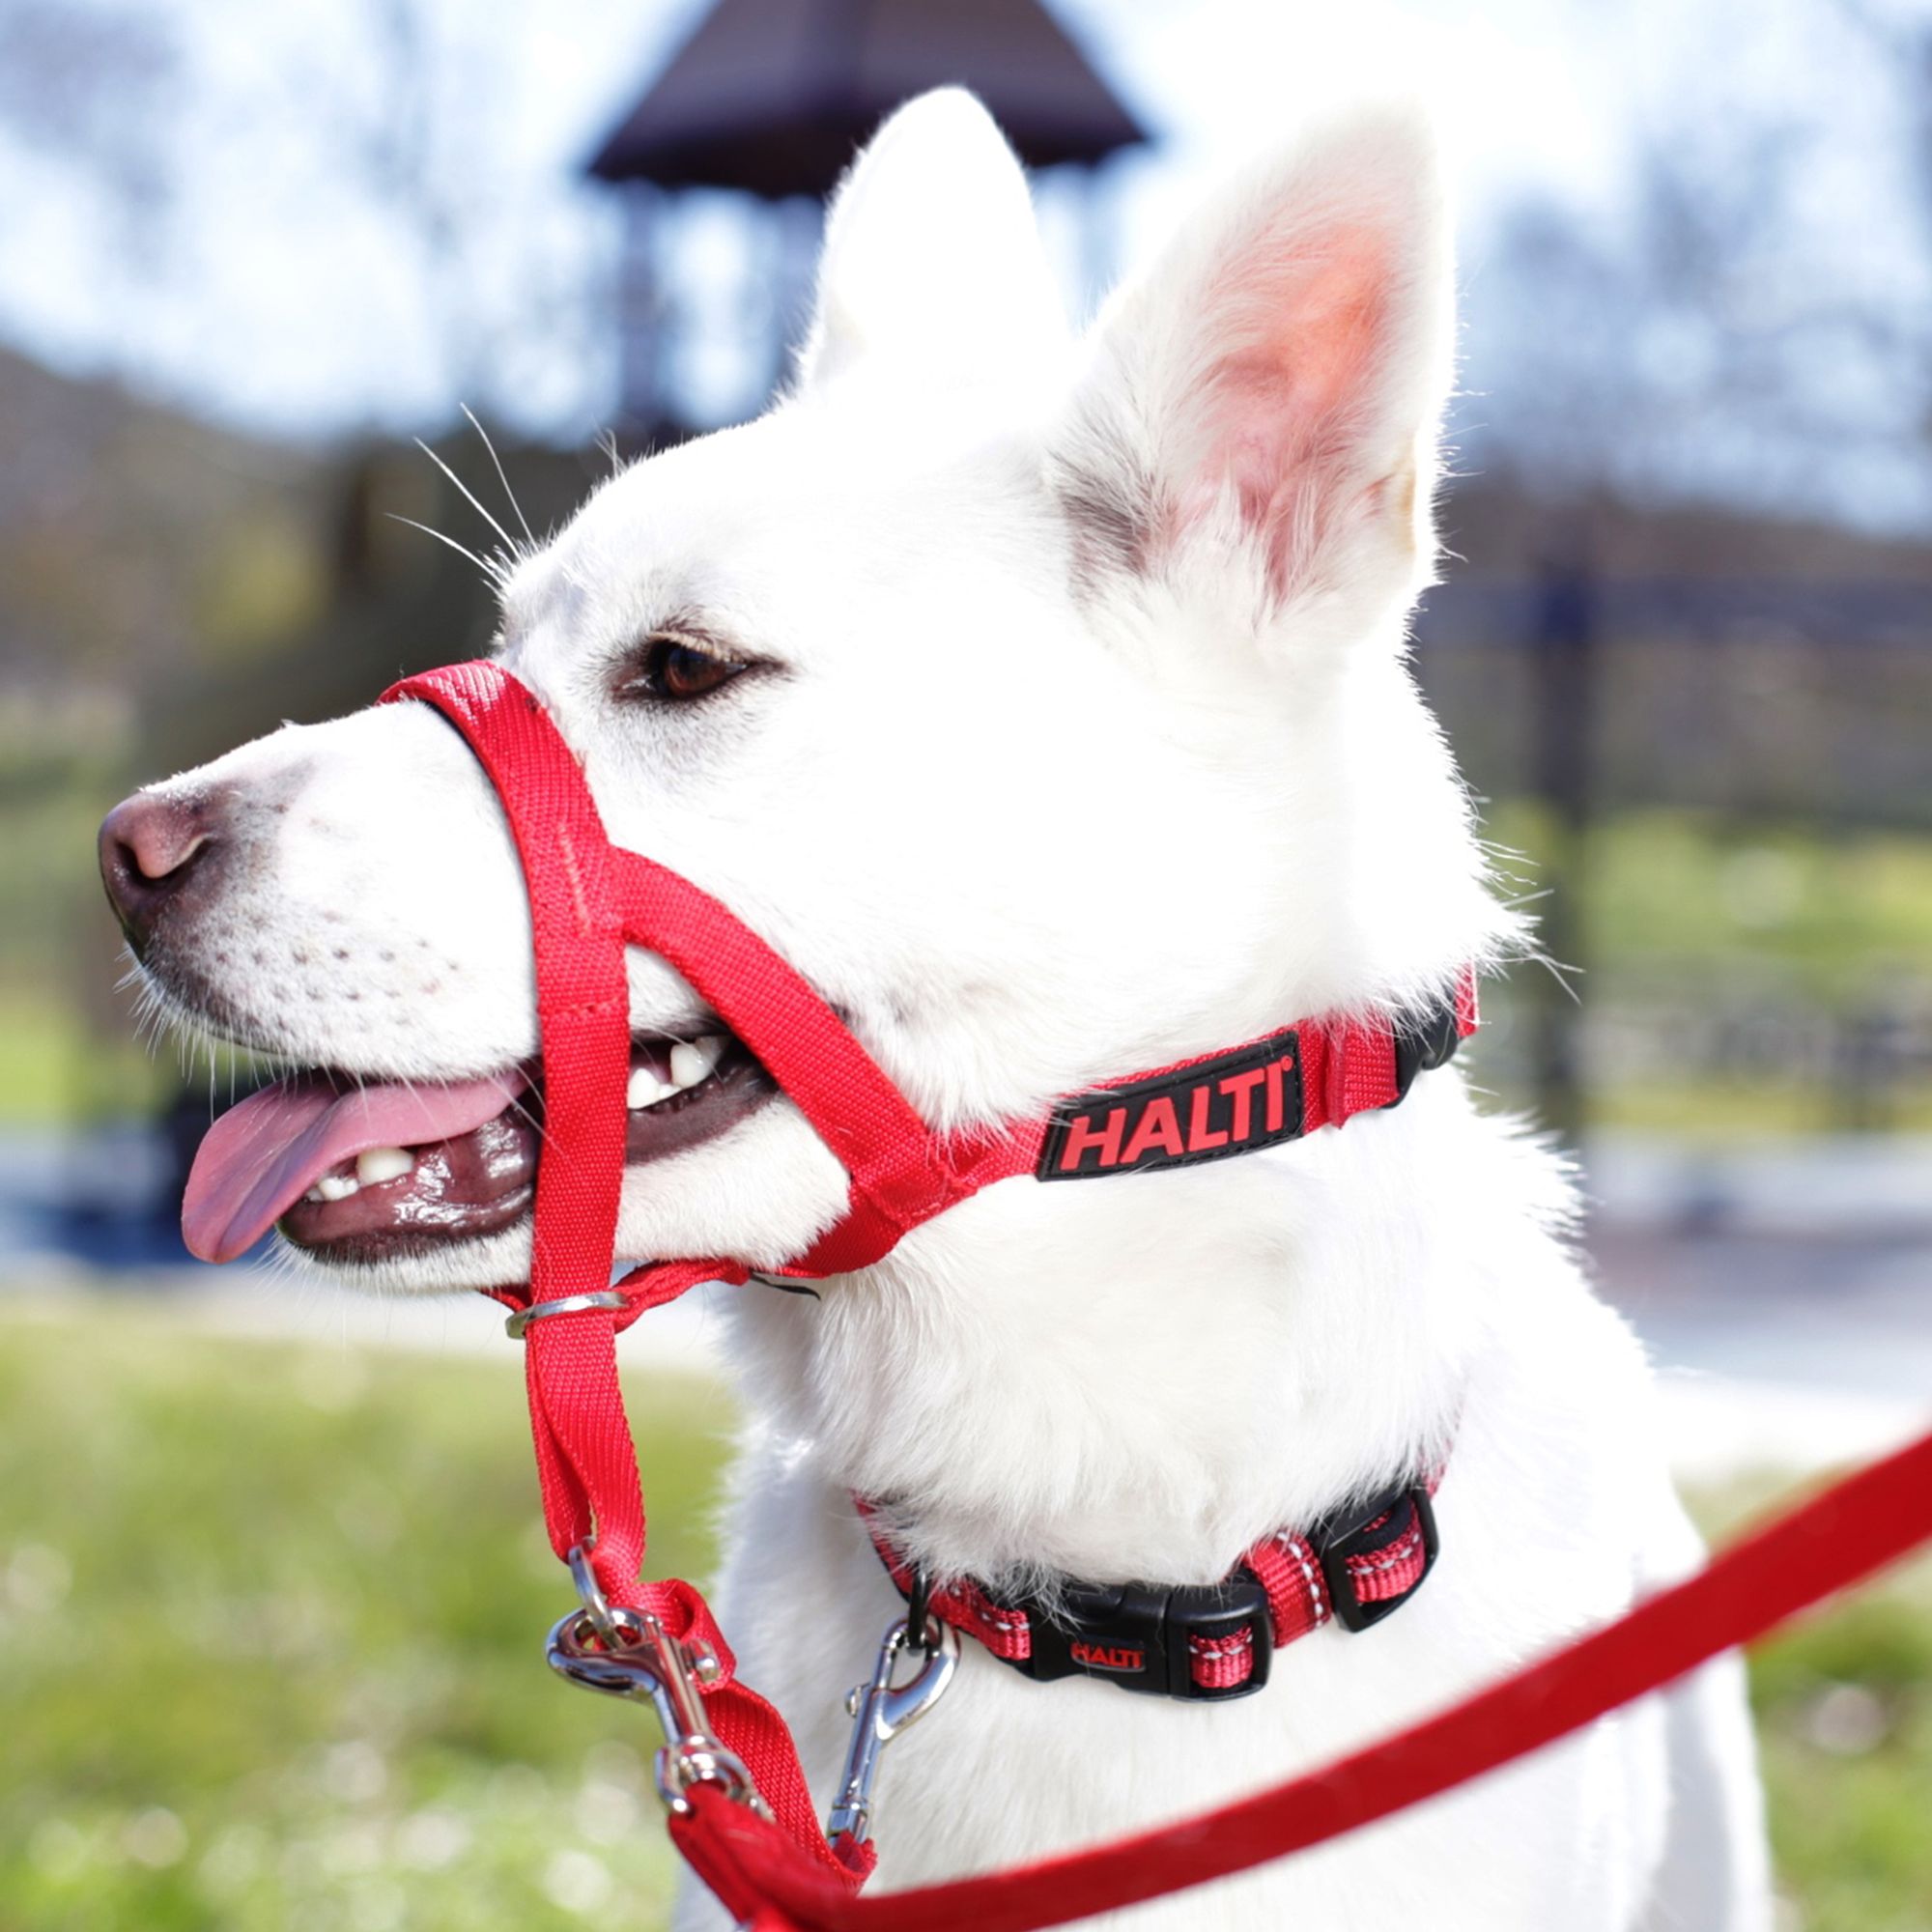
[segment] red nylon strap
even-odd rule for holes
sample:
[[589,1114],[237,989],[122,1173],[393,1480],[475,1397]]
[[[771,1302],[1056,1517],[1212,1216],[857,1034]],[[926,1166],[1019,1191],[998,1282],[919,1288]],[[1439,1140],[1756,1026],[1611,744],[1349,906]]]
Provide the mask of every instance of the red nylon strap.
[[1327,1583],[1318,1554],[1307,1537],[1285,1531],[1255,1546],[1242,1560],[1262,1584],[1268,1598],[1274,1644],[1279,1648],[1308,1634],[1332,1618]]
[[788,1729],[774,1707],[736,1679],[734,1656],[699,1591],[680,1579],[640,1583],[645,1526],[635,1451],[616,1371],[615,1334],[639,1314],[706,1279],[746,1277],[730,1264],[675,1264],[640,1272],[643,1292],[623,1311],[592,1310],[534,1321],[526,1332],[526,1378],[544,1511],[553,1546],[560,1559],[582,1544],[610,1602],[653,1613],[677,1641],[711,1651],[721,1664],[721,1678],[706,1690],[706,1712],[717,1734],[742,1760],[783,1829],[814,1857],[836,1860],[839,1875],[861,1880],[877,1859],[870,1847],[825,1846]]
[[[1343,1124],[1356,1114],[1383,1109],[1401,1097],[1393,1035],[1388,1025],[1345,1019],[1305,1019],[1294,1024],[1301,1063],[1303,1098],[1302,1133]],[[997,1180],[1037,1172],[1054,1116],[1020,1123],[1003,1122],[965,1131],[951,1138],[947,1151],[961,1196]],[[1479,1026],[1475,976],[1465,973],[1458,978],[1455,992],[1456,1033],[1461,1039],[1472,1036]],[[1152,1071],[1096,1084],[1095,1094],[1185,1071],[1221,1054],[1198,1055]]]
[[629,1067],[628,1001],[622,950],[627,941],[659,954],[694,985],[799,1107],[851,1177],[854,1216],[822,1244],[874,1261],[903,1233],[960,1198],[961,1190],[925,1124],[835,1013],[795,969],[710,895],[647,858],[611,846],[576,758],[534,695],[495,663],[483,661],[435,670],[395,685],[383,700],[417,699],[434,705],[463,732],[503,804],[523,863],[532,911],[545,1060],[547,1153],[562,1131],[585,1163],[546,1194],[541,1165],[538,1185],[539,1264],[602,1245],[608,1255],[622,1175],[623,1090]]
[[731,1912],[766,1911],[791,1932],[1030,1932],[1218,1879],[1333,1838],[1511,1762],[1678,1678],[1719,1653],[1762,1635],[1804,1608],[1906,1553],[1932,1534],[1932,1435],[1809,1499],[1721,1552],[1699,1574],[1463,1702],[1347,1758],[1196,1818],[1079,1852],[967,1880],[862,1900],[825,1884],[771,1828],[708,1792],[670,1830],[682,1853]]
[[[1031,1624],[1026,1609],[997,1605],[978,1583],[969,1578],[929,1589],[927,1601],[930,1613],[974,1636],[986,1649],[1006,1662],[1024,1662],[1032,1656]],[[855,1495],[853,1501],[880,1558],[900,1593],[910,1598],[915,1580],[912,1566],[885,1532],[872,1502]]]
[[[497,1298],[521,1307],[601,1291],[610,1286],[624,1149],[630,1026],[623,945],[629,936],[681,964],[682,945],[659,938],[656,923],[688,919],[730,928],[722,981],[699,987],[760,1057],[758,1017],[737,1014],[753,939],[694,887],[611,845],[576,763],[536,698],[494,665],[468,665],[429,673],[387,694],[435,703],[464,733],[501,797],[525,870],[531,909],[546,1091],[545,1148],[538,1174],[532,1278],[526,1292],[502,1291]],[[741,1757],[790,1840],[843,1886],[860,1882],[876,1858],[869,1847],[827,1846],[788,1731],[773,1706],[735,1680],[734,1659],[700,1594],[685,1581],[640,1582],[646,1526],[637,1463],[617,1374],[614,1335],[641,1313],[707,1279],[747,1280],[743,1265],[725,1261],[678,1261],[641,1269],[625,1279],[626,1308],[582,1310],[534,1320],[525,1333],[529,1405],[546,1524],[558,1556],[582,1546],[609,1602],[656,1613],[673,1638],[706,1645],[721,1662],[723,1679],[706,1690],[706,1712],[719,1738]],[[819,1002],[820,1019],[846,1043],[829,1056],[842,1094],[860,1095],[881,1076]],[[838,1144],[867,1175],[892,1157],[876,1145],[882,1117],[869,1111]],[[802,983],[781,1007],[786,1024],[811,1031],[813,995]],[[900,1115],[916,1120],[888,1084],[887,1096]],[[886,1111],[891,1146],[905,1128]]]
[[1248,1681],[1253,1671],[1254,1635],[1251,1630],[1244,1629],[1229,1636],[1215,1638],[1194,1635],[1188,1637],[1190,1676],[1194,1683],[1208,1690],[1232,1690]]
[[[1427,1561],[1423,1525],[1411,1508],[1402,1524],[1396,1542],[1343,1560],[1358,1603],[1373,1604],[1403,1596],[1413,1587],[1425,1572]],[[1404,1514],[1394,1510],[1367,1527],[1363,1534],[1371,1534]]]

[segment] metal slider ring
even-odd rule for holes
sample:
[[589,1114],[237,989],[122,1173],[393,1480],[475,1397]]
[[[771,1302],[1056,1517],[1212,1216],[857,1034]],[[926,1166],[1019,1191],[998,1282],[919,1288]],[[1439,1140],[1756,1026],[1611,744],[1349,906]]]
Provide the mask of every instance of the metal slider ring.
[[628,1297],[612,1289],[559,1297],[534,1303],[527,1308],[510,1313],[505,1320],[505,1331],[511,1339],[522,1339],[526,1329],[532,1322],[554,1316],[592,1310],[621,1310],[628,1306]]

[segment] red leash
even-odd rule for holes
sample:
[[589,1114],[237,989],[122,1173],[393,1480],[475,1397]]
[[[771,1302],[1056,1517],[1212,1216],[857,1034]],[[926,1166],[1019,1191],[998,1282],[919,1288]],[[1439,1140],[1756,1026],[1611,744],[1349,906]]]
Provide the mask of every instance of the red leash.
[[[770,1932],[1027,1932],[1222,1878],[1340,1835],[1506,1764],[1675,1679],[1717,1655],[1761,1636],[1806,1607],[1858,1581],[1932,1537],[1932,1435],[1822,1492],[1727,1548],[1694,1577],[1445,1712],[1337,1763],[1198,1817],[1083,1851],[974,1879],[860,1901],[851,1887],[873,1863],[872,1847],[839,1840],[828,1859],[787,1729],[770,1705],[734,1682],[704,1693],[717,1734],[740,1753],[780,1815],[771,1825],[717,1788],[698,1782],[669,1827],[680,1852],[730,1911]],[[596,1393],[598,1378],[554,1383],[533,1355],[531,1380],[549,1403],[546,1425],[597,1447],[595,1494],[609,1493],[619,1507],[638,1492],[634,1451],[615,1388],[614,1334],[622,1320],[592,1312],[551,1324],[585,1337],[589,1352],[609,1363],[611,1395]],[[679,1634],[708,1636],[729,1660],[700,1595],[686,1583],[634,1585],[625,1600],[661,1608]]]
[[667,1726],[658,1771],[677,1846],[731,1911],[764,1932],[855,1926],[943,1932],[1021,1932],[1215,1879],[1350,1831],[1536,1748],[1765,1630],[1932,1535],[1932,1437],[1828,1492],[1619,1621],[1381,1746],[1185,1824],[986,1877],[863,1902],[853,1894],[876,1858],[860,1826],[829,1842],[817,1823],[791,1735],[773,1706],[734,1679],[734,1661],[701,1595],[685,1581],[642,1582],[645,1513],[616,1371],[615,1336],[640,1314],[709,1279],[744,1284],[747,1266],[725,1258],[660,1261],[611,1285],[623,1151],[629,1040],[626,944],[656,952],[688,980],[798,1106],[851,1177],[846,1214],[782,1273],[816,1277],[876,1262],[908,1231],[991,1182],[1022,1174],[1063,1181],[1236,1154],[1399,1102],[1418,1069],[1439,1064],[1476,1022],[1469,983],[1423,1034],[1373,1022],[1313,1022],[1063,1102],[1050,1117],[951,1141],[934,1134],[804,977],[715,899],[672,871],[610,844],[581,768],[537,698],[495,663],[431,671],[385,695],[433,703],[463,732],[500,797],[523,859],[533,923],[546,1100],[546,1148],[539,1167],[531,1283],[498,1292],[523,1338],[543,1503],[553,1546],[577,1576],[585,1607],[553,1633],[552,1661],[580,1683],[651,1698]]
[[775,1932],[1027,1932],[1215,1880],[1322,1842],[1438,1794],[1547,1745],[1729,1649],[1763,1635],[1798,1612],[1905,1554],[1932,1533],[1932,1435],[1835,1485],[1728,1548],[1695,1576],[1488,1690],[1372,1747],[1199,1817],[1079,1852],[980,1877],[861,1901],[819,1879],[787,1840],[741,1809],[702,1792],[692,1815],[670,1824],[679,1849],[727,1907]]

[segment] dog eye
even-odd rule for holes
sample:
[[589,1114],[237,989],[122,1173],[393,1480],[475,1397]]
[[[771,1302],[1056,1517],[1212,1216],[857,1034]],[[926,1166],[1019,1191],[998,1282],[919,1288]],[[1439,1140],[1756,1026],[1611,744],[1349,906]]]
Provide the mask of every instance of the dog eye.
[[727,659],[676,635],[661,634],[648,638],[632,657],[619,686],[619,696],[675,702],[696,699],[720,688],[750,668],[744,663]]

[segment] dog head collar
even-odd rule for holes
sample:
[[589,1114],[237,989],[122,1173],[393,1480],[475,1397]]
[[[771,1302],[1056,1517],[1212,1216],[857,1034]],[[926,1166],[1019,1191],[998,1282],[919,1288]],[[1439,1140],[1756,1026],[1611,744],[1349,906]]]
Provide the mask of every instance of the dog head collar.
[[[1300,1023],[1258,1040],[1064,1099],[1044,1120],[947,1136],[932,1130],[805,978],[718,900],[672,870],[611,843],[578,761],[535,695],[497,664],[478,660],[400,681],[382,699],[431,703],[464,735],[503,804],[522,862],[532,919],[545,1094],[545,1151],[538,1170],[529,1310],[610,1290],[623,1167],[630,1042],[626,946],[657,952],[687,980],[793,1101],[846,1170],[851,1187],[845,1215],[778,1274],[807,1279],[861,1267],[883,1258],[905,1234],[993,1181],[1029,1172],[1052,1181],[1191,1164],[1263,1148],[1399,1101],[1420,1068],[1440,1065],[1476,1024],[1473,980],[1465,976],[1451,1003],[1418,1026],[1345,1020]],[[703,1280],[746,1281],[749,1268],[729,1257],[656,1262],[619,1282],[628,1319]]]
[[[546,1150],[538,1171],[529,1310],[610,1291],[623,1169],[629,1045],[627,944],[657,952],[688,980],[794,1102],[848,1173],[846,1214],[779,1273],[808,1280],[879,1261],[908,1232],[995,1180],[1030,1172],[1048,1181],[1190,1164],[1262,1148],[1401,1100],[1418,1070],[1442,1064],[1476,1024],[1473,979],[1464,976],[1452,1002],[1417,1027],[1350,1020],[1301,1023],[1227,1052],[1205,1056],[1064,1100],[1045,1119],[946,1137],[932,1131],[810,983],[718,900],[672,870],[611,843],[578,761],[535,695],[498,665],[484,660],[434,670],[396,684],[382,699],[431,703],[463,734],[501,800],[520,854],[531,908],[545,1094]],[[726,1256],[652,1263],[619,1282],[625,1321],[706,1279],[745,1282],[748,1266]]]

